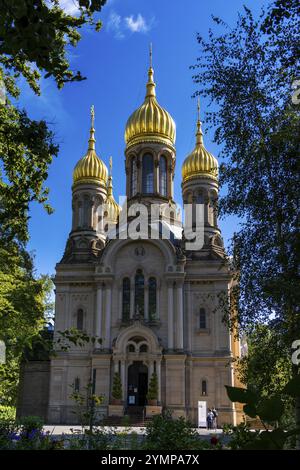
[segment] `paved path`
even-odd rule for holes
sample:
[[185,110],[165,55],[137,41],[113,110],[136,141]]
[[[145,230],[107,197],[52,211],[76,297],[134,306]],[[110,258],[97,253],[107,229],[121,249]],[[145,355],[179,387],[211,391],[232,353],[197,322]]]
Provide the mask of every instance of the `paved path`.
[[[47,431],[56,436],[63,434],[72,434],[74,431],[78,433],[82,430],[81,426],[75,425],[46,425],[43,430]],[[123,432],[125,431],[134,432],[141,435],[145,433],[145,427],[136,427],[108,426],[104,426],[104,429],[108,432],[113,428],[117,432]],[[202,429],[196,428],[199,434],[199,435],[207,437],[213,435],[222,435],[222,429],[212,430]]]

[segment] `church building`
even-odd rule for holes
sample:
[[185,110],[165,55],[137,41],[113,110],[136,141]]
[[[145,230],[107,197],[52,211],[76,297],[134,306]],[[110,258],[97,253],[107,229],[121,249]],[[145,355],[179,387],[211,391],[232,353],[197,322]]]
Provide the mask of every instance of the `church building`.
[[[50,360],[47,422],[64,424],[76,422],[71,394],[74,390],[82,393],[91,380],[95,394],[104,397],[97,411],[104,416],[113,414],[114,398],[112,394],[114,379],[117,372],[122,387],[121,413],[138,413],[148,407],[153,415],[169,408],[175,417],[183,416],[198,424],[198,402],[206,402],[207,409],[214,407],[218,410],[219,425],[239,422],[239,416],[234,404],[227,397],[225,385],[235,386],[234,358],[239,355],[239,343],[222,320],[224,313],[220,305],[220,295],[229,295],[234,278],[227,262],[217,216],[218,184],[218,161],[204,146],[199,111],[194,149],[184,160],[182,166],[182,203],[204,208],[204,242],[202,248],[195,250],[187,248],[180,212],[174,199],[174,177],[176,165],[176,129],[174,119],[157,101],[152,62],[149,69],[144,102],[129,117],[125,130],[125,148],[126,206],[120,207],[113,194],[112,163],[109,171],[103,160],[96,152],[94,113],[92,108],[90,135],[87,152],[76,164],[73,175],[72,198],[72,226],[63,257],[56,267],[55,285],[56,291],[54,339],[58,339],[61,331],[75,328],[98,340],[62,350],[58,345],[56,355]],[[147,231],[131,237],[128,228],[143,211],[135,208],[141,206],[147,211]],[[150,382],[154,375],[157,381],[156,406],[150,407],[147,395]],[[154,222],[150,215],[153,204],[158,208]],[[170,237],[161,237],[165,231],[169,231]]]

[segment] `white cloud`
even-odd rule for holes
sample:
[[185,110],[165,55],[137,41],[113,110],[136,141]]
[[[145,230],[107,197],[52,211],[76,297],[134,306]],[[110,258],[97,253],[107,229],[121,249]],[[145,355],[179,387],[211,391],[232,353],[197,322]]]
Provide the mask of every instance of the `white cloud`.
[[136,19],[135,20],[133,15],[124,18],[126,26],[131,32],[137,33],[142,32],[140,33],[145,33],[149,31],[150,30],[152,25],[152,20],[148,25],[144,17],[139,13],[136,17]]
[[130,32],[135,33],[147,33],[152,27],[154,21],[154,17],[148,22],[139,12],[134,18],[134,15],[123,17],[114,11],[112,11],[109,16],[106,27],[107,31],[113,32],[114,36],[118,39],[123,39],[125,36],[125,32],[129,30]]
[[107,24],[107,30],[113,32],[115,37],[119,39],[120,39],[124,38],[124,34],[122,31],[122,17],[118,14],[116,12],[112,11],[110,14]]
[[59,0],[60,7],[68,14],[73,16],[79,13],[78,2],[77,0]]

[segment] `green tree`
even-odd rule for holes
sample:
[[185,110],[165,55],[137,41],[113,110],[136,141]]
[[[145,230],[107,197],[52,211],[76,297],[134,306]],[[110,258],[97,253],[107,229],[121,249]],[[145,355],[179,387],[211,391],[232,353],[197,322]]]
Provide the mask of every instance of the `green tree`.
[[147,395],[147,399],[150,400],[157,400],[158,398],[158,378],[156,373],[154,371],[150,379],[148,392]]
[[[220,183],[227,186],[228,195],[221,199],[220,208],[222,214],[233,214],[241,217],[241,225],[233,240],[232,253],[237,283],[232,297],[236,302],[231,308],[233,322],[238,321],[242,328],[261,323],[272,324],[272,330],[284,357],[290,357],[292,342],[300,337],[300,325],[299,252],[300,245],[299,230],[299,105],[292,103],[292,85],[298,74],[294,53],[299,45],[299,30],[295,2],[284,2],[285,12],[273,16],[279,2],[273,2],[267,11],[262,13],[259,19],[255,19],[250,10],[244,7],[244,13],[240,14],[236,25],[231,28],[218,18],[212,18],[223,30],[219,35],[209,30],[209,39],[197,38],[203,53],[194,67],[197,71],[194,80],[200,87],[197,93],[208,96],[217,107],[206,115],[206,121],[215,128],[215,141],[221,146],[224,159],[220,169]],[[300,400],[296,397],[296,421],[300,427]],[[299,374],[298,366],[292,365],[293,376]]]
[[47,277],[35,278],[33,267],[33,259],[26,251],[26,243],[29,239],[28,224],[30,205],[34,201],[43,204],[48,213],[53,212],[48,203],[48,189],[45,184],[52,159],[58,154],[58,147],[55,143],[53,134],[44,120],[39,121],[31,120],[26,111],[18,108],[19,89],[16,81],[22,76],[36,94],[40,93],[39,81],[42,74],[46,78],[52,78],[60,89],[65,83],[84,79],[79,71],[75,72],[70,69],[68,54],[70,47],[76,47],[81,37],[80,30],[89,25],[99,31],[101,24],[95,17],[107,0],[73,0],[78,6],[78,14],[74,16],[67,14],[58,0],[0,0],[0,193],[0,333],[7,346],[7,363],[0,368],[0,400],[6,403],[15,402],[18,368],[24,347],[31,348],[33,339],[36,345],[39,341],[37,334],[44,329],[44,314],[49,315],[52,308],[49,290],[51,283]]
[[45,323],[44,314],[47,303],[47,295],[51,287],[49,280],[44,277],[40,279],[35,279],[32,270],[32,260],[25,251],[20,254],[20,250],[10,251],[5,251],[2,247],[0,250],[0,338],[6,343],[6,363],[0,365],[0,403],[4,405],[14,405],[16,401],[19,371],[20,363],[25,347],[30,347],[33,339],[39,331],[43,328]]
[[122,398],[122,384],[120,375],[117,371],[114,375],[113,382],[112,393],[112,397],[117,400],[121,400]]

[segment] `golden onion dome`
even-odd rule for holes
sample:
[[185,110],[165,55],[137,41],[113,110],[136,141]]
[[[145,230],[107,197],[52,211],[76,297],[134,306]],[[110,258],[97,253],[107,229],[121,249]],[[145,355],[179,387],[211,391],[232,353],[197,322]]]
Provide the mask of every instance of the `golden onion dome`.
[[73,181],[74,185],[81,183],[94,183],[101,184],[106,187],[108,176],[108,172],[107,168],[105,164],[97,155],[95,149],[95,143],[94,114],[94,108],[92,105],[91,112],[91,121],[90,136],[89,141],[88,150],[85,156],[79,160],[74,169],[73,174]]
[[183,182],[200,176],[205,177],[211,178],[217,180],[218,176],[218,162],[216,158],[209,152],[208,152],[203,143],[203,136],[201,127],[201,123],[199,113],[199,103],[198,105],[198,118],[197,122],[196,143],[195,147],[191,153],[187,157],[184,161],[182,167],[182,176]]
[[112,174],[111,176],[112,164],[112,157],[110,157],[110,174],[108,178],[107,191],[107,198],[105,202],[105,212],[107,212],[106,216],[108,220],[115,221],[117,221],[119,215],[121,210],[122,210],[118,203],[115,200],[113,195]]
[[162,142],[172,146],[174,146],[176,137],[176,126],[174,121],[170,114],[162,107],[157,102],[155,90],[156,85],[154,82],[153,77],[154,73],[151,61],[152,53],[150,50],[150,67],[148,73],[148,81],[146,87],[146,95],[143,103],[129,118],[126,125],[125,134],[125,140],[127,147],[142,142]]

